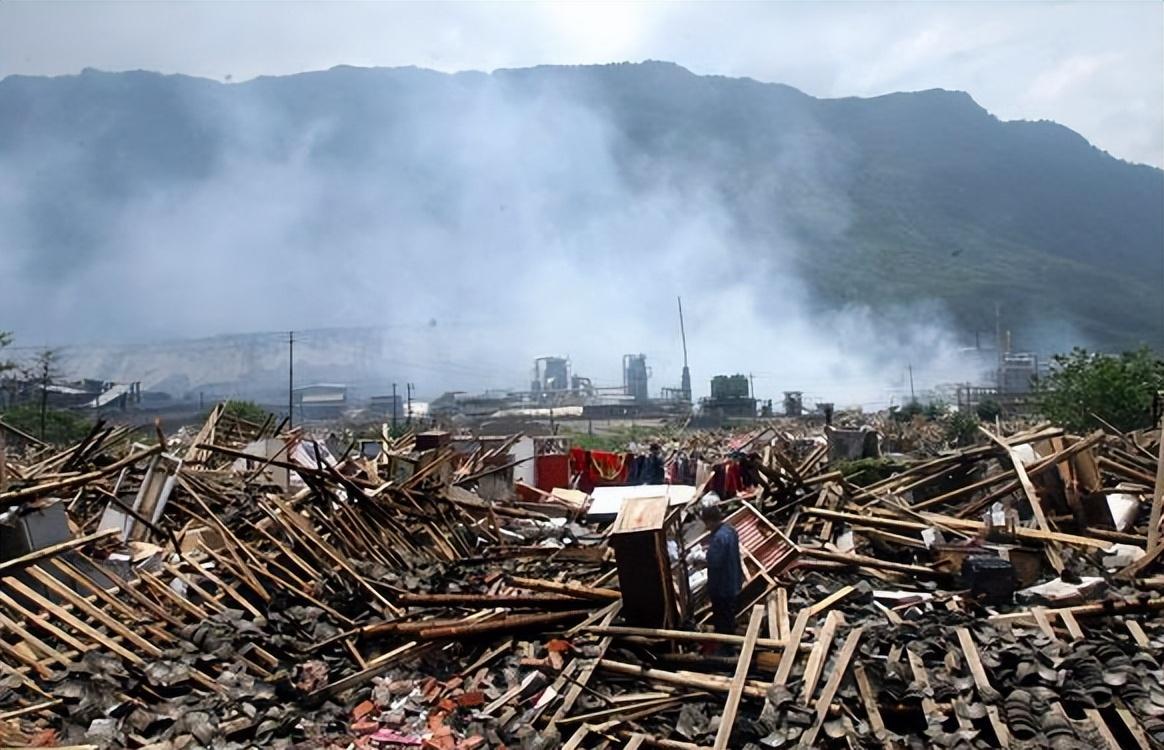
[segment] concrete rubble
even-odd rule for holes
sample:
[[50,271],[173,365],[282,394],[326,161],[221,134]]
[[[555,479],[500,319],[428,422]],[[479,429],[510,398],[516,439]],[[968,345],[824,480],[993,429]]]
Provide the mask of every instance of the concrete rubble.
[[[0,494],[0,747],[242,748],[727,748],[855,747],[904,748],[1164,748],[1164,654],[1161,433],[1071,435],[1049,423],[982,428],[977,444],[951,449],[933,434],[899,425],[859,442],[806,422],[781,422],[732,432],[670,431],[659,437],[675,488],[690,477],[694,492],[627,493],[612,521],[587,519],[588,490],[514,482],[511,450],[520,436],[486,440],[432,431],[330,449],[301,432],[242,421],[217,406],[199,431],[140,442],[125,428],[101,426],[66,451],[36,444],[2,459]],[[735,635],[711,634],[696,552],[702,540],[698,508],[719,501],[740,536],[745,577]],[[625,475],[633,456],[580,452],[558,461],[576,481],[581,460],[599,484]]]

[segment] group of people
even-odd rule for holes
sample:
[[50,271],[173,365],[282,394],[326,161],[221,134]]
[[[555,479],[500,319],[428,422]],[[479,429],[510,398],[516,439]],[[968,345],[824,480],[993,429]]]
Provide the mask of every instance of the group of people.
[[666,468],[660,443],[651,443],[646,454],[632,454],[628,475],[628,484],[639,485],[661,485],[666,483]]

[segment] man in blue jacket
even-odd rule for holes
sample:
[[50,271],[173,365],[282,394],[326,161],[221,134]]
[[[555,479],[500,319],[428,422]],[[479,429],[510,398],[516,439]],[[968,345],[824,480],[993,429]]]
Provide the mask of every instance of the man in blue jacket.
[[737,603],[743,580],[737,531],[731,525],[723,523],[723,514],[719,507],[710,504],[702,509],[701,518],[709,532],[706,557],[708,574],[707,589],[712,609],[712,624],[717,633],[734,634]]

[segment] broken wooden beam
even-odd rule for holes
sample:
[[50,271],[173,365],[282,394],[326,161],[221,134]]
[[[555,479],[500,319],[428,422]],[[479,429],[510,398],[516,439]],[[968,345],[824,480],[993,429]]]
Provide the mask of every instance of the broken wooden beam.
[[429,628],[419,632],[418,637],[427,640],[450,638],[471,637],[480,635],[519,631],[529,628],[558,623],[587,616],[589,610],[574,610],[565,612],[531,615],[515,615],[484,622]]
[[735,672],[731,681],[725,706],[721,714],[721,719],[712,750],[726,750],[737,713],[745,682],[751,665],[752,655],[765,612],[764,606],[757,604],[752,609],[744,641],[739,655]]
[[[581,631],[605,636],[638,637],[650,639],[726,644],[740,647],[745,641],[745,636],[708,632],[617,626],[587,626]],[[783,639],[757,638],[756,648],[781,649],[787,647],[787,641]]]
[[[674,672],[615,661],[603,658],[598,664],[598,668],[603,671],[641,678],[645,680],[715,692],[726,693],[731,690],[731,681],[726,678],[688,672]],[[746,681],[741,691],[742,696],[760,699],[766,696],[766,686],[758,682]]]
[[622,595],[618,590],[594,587],[581,584],[551,581],[513,576],[508,579],[513,586],[530,590],[586,599],[593,599],[606,602],[620,600]]
[[535,609],[558,608],[562,607],[576,609],[602,606],[606,601],[586,600],[571,596],[540,594],[489,595],[485,594],[401,594],[397,596],[397,603],[407,606],[424,607],[506,608],[520,608]]
[[[804,515],[843,521],[868,526],[902,530],[919,531],[931,528],[931,524],[873,515],[836,511],[820,508],[805,508],[800,512]],[[1015,531],[1015,536],[1019,539],[1040,542],[1055,541],[1073,545],[1099,549],[1107,549],[1111,547],[1111,541],[1061,532],[1047,532],[1020,526]],[[977,533],[985,530],[984,522],[933,514],[920,514],[928,521],[932,521],[932,526],[946,526],[959,531]]]

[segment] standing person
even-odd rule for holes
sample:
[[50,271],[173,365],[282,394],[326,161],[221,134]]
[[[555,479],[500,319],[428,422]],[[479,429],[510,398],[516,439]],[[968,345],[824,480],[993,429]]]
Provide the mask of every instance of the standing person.
[[735,630],[735,618],[738,597],[742,586],[742,568],[740,559],[739,540],[736,530],[730,525],[723,523],[723,513],[718,506],[708,505],[702,508],[700,516],[709,533],[706,557],[708,574],[707,589],[712,609],[712,623],[716,633],[733,634]]
[[657,443],[651,443],[648,454],[645,458],[641,478],[641,483],[647,485],[660,485],[665,483],[665,469],[663,460],[661,454],[661,446]]

